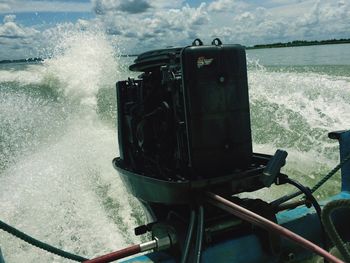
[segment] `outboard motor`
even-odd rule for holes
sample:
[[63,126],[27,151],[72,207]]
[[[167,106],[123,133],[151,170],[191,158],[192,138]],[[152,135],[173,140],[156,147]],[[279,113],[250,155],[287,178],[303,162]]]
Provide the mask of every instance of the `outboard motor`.
[[[201,199],[205,191],[219,192],[221,195],[229,197],[237,193],[251,191],[270,186],[274,181],[275,173],[265,173],[264,169],[271,156],[253,153],[252,147],[245,48],[239,45],[223,45],[219,39],[214,39],[211,45],[205,45],[197,38],[190,47],[170,48],[150,51],[139,55],[129,69],[141,73],[137,79],[130,79],[117,82],[118,137],[119,141],[120,157],[114,159],[113,163],[130,192],[145,205],[155,224],[135,229],[138,235],[148,231],[158,233],[157,227],[164,230],[164,221],[167,237],[174,227],[180,244],[184,243],[183,234],[186,230],[190,214],[198,208],[198,221],[212,229],[210,240],[219,232],[219,236],[237,226],[230,215],[206,206]],[[266,210],[264,205],[259,209]],[[203,211],[206,210],[204,220]]]
[[134,172],[155,178],[173,181],[181,179],[194,180],[200,178],[211,178],[226,175],[238,170],[247,170],[252,162],[252,148],[250,122],[247,77],[245,50],[241,45],[223,45],[217,38],[212,46],[205,46],[198,40],[191,46],[183,48],[176,48],[157,50],[144,53],[137,57],[134,64],[130,66],[130,70],[143,72],[137,80],[131,79],[117,82],[118,106],[118,124],[120,155],[124,165]]
[[203,45],[202,41],[196,39],[191,46],[180,48],[170,48],[150,51],[139,55],[129,69],[141,73],[137,79],[131,79],[117,82],[118,139],[120,156],[112,162],[131,192],[144,203],[179,204],[188,203],[196,192],[213,188],[232,195],[240,192],[257,190],[267,185],[262,171],[270,156],[252,153],[252,147],[245,48],[239,45],[223,45],[219,39],[214,39],[211,45]]

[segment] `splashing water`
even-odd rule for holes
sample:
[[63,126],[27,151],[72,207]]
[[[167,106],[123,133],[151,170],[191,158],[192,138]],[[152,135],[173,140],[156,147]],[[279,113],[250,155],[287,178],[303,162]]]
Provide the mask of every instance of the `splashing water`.
[[[98,113],[99,103],[99,91],[104,90],[105,97],[114,96],[114,84],[120,73],[117,57],[113,47],[104,35],[94,32],[69,31],[61,38],[53,57],[40,64],[27,66],[19,65],[21,69],[3,70],[0,75],[0,121],[1,125],[0,146],[0,189],[1,219],[46,242],[87,257],[91,257],[111,250],[120,248],[137,241],[133,234],[133,228],[145,219],[143,213],[137,202],[127,193],[111,165],[111,160],[117,155],[116,130],[113,123],[102,122]],[[68,262],[25,244],[0,231],[1,246],[7,262]]]
[[44,62],[47,71],[46,74],[52,74],[58,77],[59,85],[65,97],[69,97],[70,100],[77,100],[82,104],[95,108],[97,103],[96,96],[99,89],[105,87],[109,87],[117,79],[119,72],[115,58],[115,51],[104,35],[100,33],[83,31],[75,34],[69,34],[59,45],[55,47],[54,54],[59,54],[59,56],[55,55],[55,57]]
[[[273,154],[277,147],[287,150],[289,154],[283,171],[304,183],[311,186],[338,163],[338,142],[328,139],[328,132],[347,129],[350,116],[350,106],[348,102],[350,98],[350,77],[329,75],[321,73],[305,72],[297,72],[293,70],[270,70],[260,65],[256,66],[256,62],[251,62],[249,74],[250,98],[253,138],[255,151]],[[328,189],[322,189],[318,193],[319,198],[338,192],[340,182],[339,177],[335,180],[330,180]]]

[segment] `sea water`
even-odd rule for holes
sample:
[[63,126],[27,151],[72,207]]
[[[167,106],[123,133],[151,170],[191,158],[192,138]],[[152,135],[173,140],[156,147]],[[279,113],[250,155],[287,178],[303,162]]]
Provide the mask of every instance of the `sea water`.
[[[118,155],[117,135],[116,131],[115,82],[131,75],[126,68],[132,59],[118,57],[118,47],[102,34],[83,32],[71,32],[60,39],[50,58],[40,63],[0,65],[0,219],[41,240],[63,249],[89,258],[118,249],[140,241],[133,233],[133,228],[146,221],[142,208],[134,198],[128,194],[110,161]],[[289,152],[284,172],[310,187],[338,163],[338,144],[326,137],[329,131],[348,129],[350,117],[350,45],[338,45],[252,50],[247,51],[250,104],[254,151],[273,154],[278,147]],[[0,246],[7,262],[70,262],[26,244],[0,230]],[[319,199],[338,192],[341,178],[337,175],[315,194]],[[285,193],[278,187],[257,193],[260,198],[273,199]]]

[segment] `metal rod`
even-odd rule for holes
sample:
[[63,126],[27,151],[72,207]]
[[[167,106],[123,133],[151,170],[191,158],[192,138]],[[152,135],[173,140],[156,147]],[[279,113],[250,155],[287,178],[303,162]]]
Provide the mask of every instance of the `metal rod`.
[[142,252],[157,248],[157,242],[156,240],[153,240],[140,244],[140,252]]
[[108,254],[92,259],[82,262],[85,263],[106,263],[110,262],[130,256],[142,252],[157,248],[157,244],[158,245],[156,240],[152,240],[141,244],[133,245],[129,247]]
[[350,154],[350,130],[346,132],[342,133],[339,140],[340,148],[340,158],[341,162],[344,162],[342,167],[341,170],[342,186],[341,190],[344,191],[350,191],[350,163],[347,159],[347,158]]

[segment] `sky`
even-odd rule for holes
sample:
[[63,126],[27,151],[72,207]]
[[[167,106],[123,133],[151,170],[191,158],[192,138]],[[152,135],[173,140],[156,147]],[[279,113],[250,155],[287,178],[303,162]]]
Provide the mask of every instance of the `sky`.
[[296,40],[316,40],[350,38],[350,0],[193,0],[41,0],[0,0],[0,60],[7,59],[15,59],[42,56],[49,37],[64,27],[82,31],[98,31],[119,42],[123,47],[123,52],[133,54],[156,48],[162,48],[168,46],[181,46],[188,45],[196,38],[200,38],[206,43],[217,37],[221,39],[223,43],[239,43],[247,46]]

